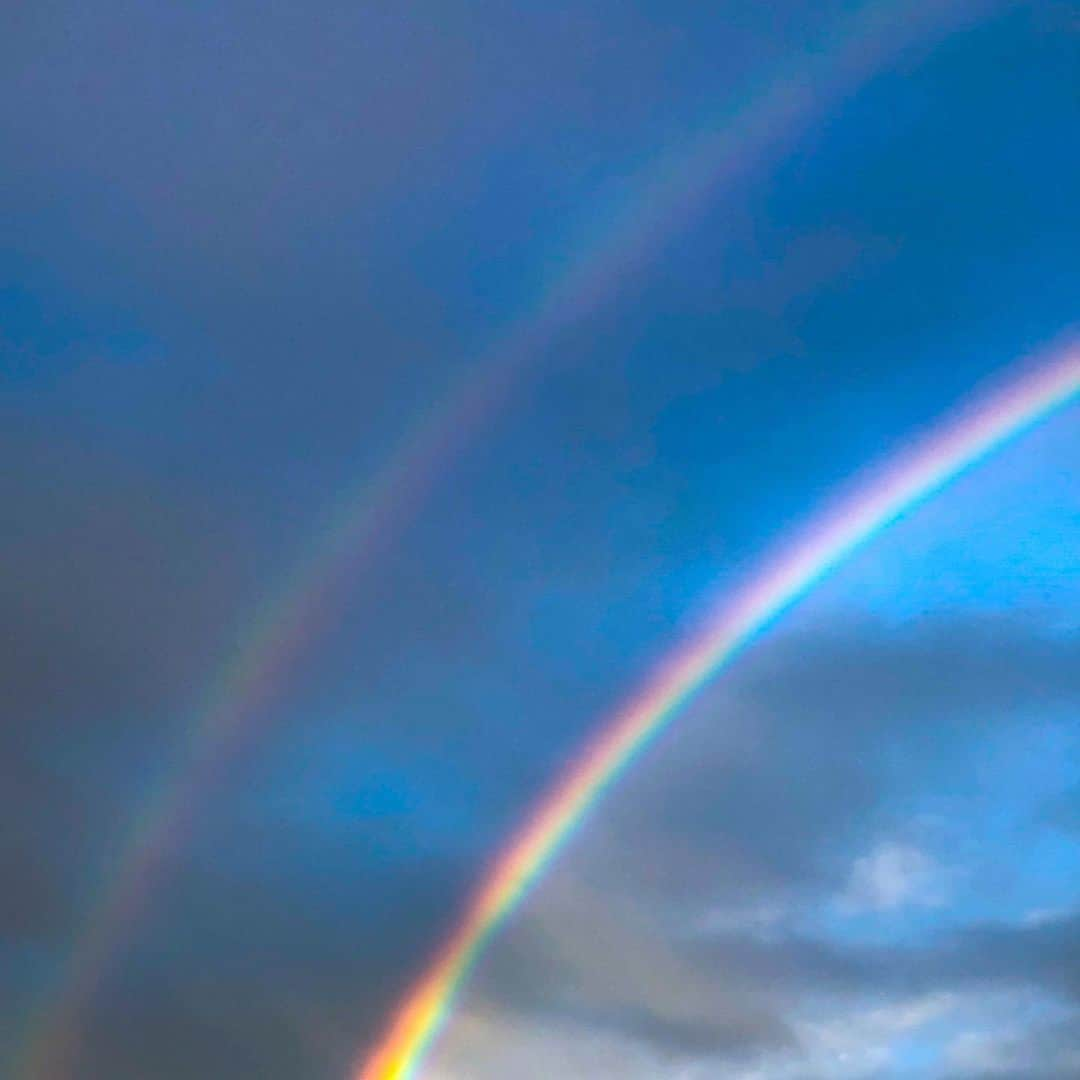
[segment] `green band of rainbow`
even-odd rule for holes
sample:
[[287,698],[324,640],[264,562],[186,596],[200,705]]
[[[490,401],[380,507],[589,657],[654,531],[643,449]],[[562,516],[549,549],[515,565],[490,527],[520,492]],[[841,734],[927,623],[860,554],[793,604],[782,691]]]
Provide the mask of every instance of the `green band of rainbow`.
[[1042,362],[1014,377],[1002,388],[977,400],[816,519],[779,555],[765,564],[734,597],[717,608],[703,631],[674,653],[604,726],[540,803],[495,862],[466,909],[466,913],[395,1016],[373,1054],[355,1070],[355,1080],[408,1080],[416,1075],[425,1054],[447,1018],[457,994],[482,950],[603,794],[665,728],[684,705],[705,683],[720,673],[743,648],[861,546],[958,475],[1080,394],[1080,342],[1074,339],[1048,351]]

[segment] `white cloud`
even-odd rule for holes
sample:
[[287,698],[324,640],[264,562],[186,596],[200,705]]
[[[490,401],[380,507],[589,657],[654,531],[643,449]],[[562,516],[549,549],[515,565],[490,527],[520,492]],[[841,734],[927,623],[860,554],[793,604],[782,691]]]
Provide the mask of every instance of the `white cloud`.
[[889,1070],[902,1043],[920,1029],[941,1019],[955,1006],[955,996],[945,993],[931,993],[869,1009],[841,1008],[825,1014],[807,1017],[793,1024],[800,1044],[797,1052],[775,1055],[762,1059],[752,1067],[738,1073],[739,1080],[792,1080],[810,1075],[827,1080],[853,1080]]
[[1035,1075],[1080,1076],[1080,1013],[1063,1003],[1036,992],[1011,990],[1007,992],[972,996],[966,1007],[965,1029],[957,1034],[945,1047],[944,1060],[951,1074],[979,1076],[1030,1074]]
[[945,875],[939,864],[919,848],[907,843],[886,841],[854,862],[847,886],[840,899],[840,908],[850,913],[889,911],[908,906],[936,907],[945,902]]
[[764,937],[784,926],[792,917],[791,905],[778,902],[771,902],[741,906],[729,904],[711,907],[701,915],[693,928],[695,935],[745,933],[753,936]]

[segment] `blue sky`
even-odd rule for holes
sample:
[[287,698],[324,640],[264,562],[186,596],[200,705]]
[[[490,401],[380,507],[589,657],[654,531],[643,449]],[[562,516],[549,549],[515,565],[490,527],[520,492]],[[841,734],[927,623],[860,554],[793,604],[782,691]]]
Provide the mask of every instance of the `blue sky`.
[[[82,1012],[66,1075],[82,1080],[201,1076],[336,1077],[375,1034],[507,833],[594,726],[699,613],[851,474],[890,455],[981,385],[1076,321],[1078,24],[1066,3],[875,6],[897,29],[782,132],[753,127],[738,164],[660,214],[657,179],[708,131],[726,131],[774,83],[813,69],[825,83],[856,4],[627,3],[162,5],[112,0],[89,9],[65,2],[20,11],[0,48],[0,439],[5,517],[0,582],[8,709],[0,734],[1,874],[0,1061],[10,1061],[63,992],[69,954],[147,796],[175,770],[207,688],[248,638],[260,606],[308,556],[345,492],[366,490],[402,433],[433,412],[578,259],[658,213],[642,257],[608,260],[605,287],[535,346],[499,407],[472,426],[370,568],[335,581],[333,603],[259,707],[251,739],[225,763]],[[429,1080],[506,1076],[819,1076],[1068,1074],[1080,1049],[1076,892],[1080,431],[1074,407],[988,461],[865,548],[706,693],[603,807],[483,962],[431,1063]]]

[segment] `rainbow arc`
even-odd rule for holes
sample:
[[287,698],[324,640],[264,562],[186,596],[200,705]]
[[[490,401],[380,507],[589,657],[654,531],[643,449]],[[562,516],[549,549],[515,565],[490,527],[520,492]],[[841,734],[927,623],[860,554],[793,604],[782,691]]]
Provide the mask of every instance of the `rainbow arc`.
[[538,805],[492,865],[459,922],[392,1019],[379,1045],[354,1071],[354,1080],[413,1080],[482,951],[608,789],[660,735],[701,688],[724,671],[745,648],[858,549],[974,465],[1080,396],[1080,341],[1073,339],[1048,351],[995,390],[977,398],[824,511],[749,578],[745,586],[716,608],[700,633],[675,651],[602,727]]

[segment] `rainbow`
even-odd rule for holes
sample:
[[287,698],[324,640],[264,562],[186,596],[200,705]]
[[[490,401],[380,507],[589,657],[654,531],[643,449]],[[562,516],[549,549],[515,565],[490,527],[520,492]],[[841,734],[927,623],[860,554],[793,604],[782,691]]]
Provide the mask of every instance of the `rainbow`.
[[795,541],[765,563],[731,599],[717,607],[697,634],[674,652],[598,732],[542,800],[496,860],[465,909],[464,915],[395,1016],[376,1050],[354,1071],[354,1080],[411,1080],[447,1019],[460,990],[481,952],[602,796],[665,729],[697,691],[726,668],[743,649],[857,549],[969,468],[1080,395],[1080,339],[1049,349],[1042,360],[974,402],[814,519]]
[[620,287],[642,269],[669,238],[715,200],[718,191],[749,176],[910,44],[944,34],[996,7],[995,0],[872,0],[838,25],[817,51],[809,52],[749,90],[746,104],[695,130],[634,182],[629,195],[607,220],[598,221],[565,271],[543,286],[536,301],[479,357],[463,380],[406,430],[373,476],[346,493],[317,531],[313,549],[279,589],[257,610],[235,650],[195,709],[187,739],[170,774],[145,799],[116,861],[100,874],[103,883],[50,1000],[31,1026],[18,1057],[0,1071],[27,1080],[49,1080],[69,1074],[77,1049],[79,1018],[166,872],[208,793],[249,739],[296,659],[330,619],[343,585],[367,570],[407,524],[438,479],[538,359],[554,346],[562,333],[614,299]]

